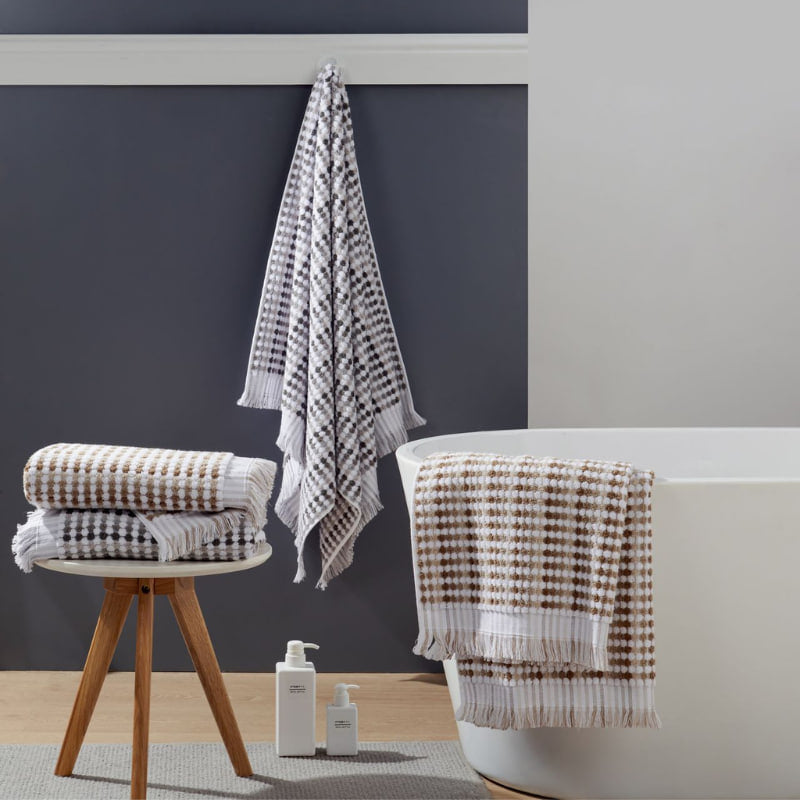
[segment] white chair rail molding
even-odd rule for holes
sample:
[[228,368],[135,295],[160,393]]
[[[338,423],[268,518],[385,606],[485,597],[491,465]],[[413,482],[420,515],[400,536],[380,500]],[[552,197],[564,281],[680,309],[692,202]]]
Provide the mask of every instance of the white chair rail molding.
[[527,34],[479,34],[223,35],[142,35],[0,35],[0,85],[276,85],[312,83],[321,64],[330,59],[336,60],[348,84],[526,84],[528,79]]

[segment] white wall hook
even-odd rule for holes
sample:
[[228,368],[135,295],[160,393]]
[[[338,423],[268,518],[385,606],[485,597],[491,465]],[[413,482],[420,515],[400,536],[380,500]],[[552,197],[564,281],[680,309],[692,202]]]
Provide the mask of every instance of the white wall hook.
[[338,63],[336,57],[324,57],[318,61],[317,66],[318,70],[322,70],[329,65],[337,66]]

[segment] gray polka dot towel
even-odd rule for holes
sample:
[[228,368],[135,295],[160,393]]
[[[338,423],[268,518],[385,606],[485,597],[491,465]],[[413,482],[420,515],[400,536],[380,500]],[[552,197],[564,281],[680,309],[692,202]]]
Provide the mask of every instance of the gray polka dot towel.
[[275,512],[293,532],[298,553],[296,583],[305,577],[303,550],[307,535],[318,525],[322,563],[320,589],[352,563],[355,538],[381,508],[377,480],[377,460],[407,440],[407,430],[425,423],[414,409],[405,369],[384,293],[361,190],[348,97],[338,69],[330,64],[318,75],[309,100],[283,196],[270,254],[250,355],[245,390],[238,404],[282,412],[278,445],[284,451],[283,478]]

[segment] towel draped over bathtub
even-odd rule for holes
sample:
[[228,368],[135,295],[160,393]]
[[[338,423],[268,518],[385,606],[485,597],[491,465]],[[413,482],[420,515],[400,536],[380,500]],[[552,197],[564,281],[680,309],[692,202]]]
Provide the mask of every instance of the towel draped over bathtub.
[[19,567],[29,572],[34,560],[42,558],[86,558],[109,557],[136,558],[226,560],[250,556],[261,541],[276,465],[269,461],[236,457],[230,453],[61,443],[45,447],[32,455],[25,466],[23,480],[26,499],[36,507],[14,537],[12,548]]
[[462,702],[457,718],[496,729],[539,727],[660,727],[654,704],[655,671],[652,590],[651,472],[636,469],[626,463],[466,453],[435,454],[423,460],[416,479],[412,521],[419,632],[414,652],[435,660],[456,656]]
[[381,508],[377,479],[377,460],[408,440],[406,430],[425,423],[413,406],[406,374],[383,289],[363,198],[355,152],[349,102],[338,68],[330,64],[321,71],[313,87],[286,184],[268,262],[241,405],[282,412],[278,445],[284,452],[284,472],[275,512],[293,532],[298,555],[296,582],[305,576],[303,549],[308,534],[318,525],[322,566],[318,586],[322,588],[352,563],[354,543],[359,533]]

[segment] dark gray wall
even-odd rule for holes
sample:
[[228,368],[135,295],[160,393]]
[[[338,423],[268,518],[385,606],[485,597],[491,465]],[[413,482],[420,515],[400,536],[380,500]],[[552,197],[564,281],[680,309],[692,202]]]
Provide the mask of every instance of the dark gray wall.
[[525,32],[527,28],[527,0],[223,0],[135,0],[4,0],[0,6],[0,33],[277,33],[410,33]]
[[[275,215],[309,89],[302,87],[202,87],[190,88],[8,87],[0,89],[3,123],[0,127],[0,346],[2,350],[0,397],[0,521],[9,539],[28,509],[21,491],[21,471],[29,452],[49,442],[69,440],[225,450],[277,460],[278,413],[237,408]],[[386,289],[419,411],[430,421],[414,435],[525,425],[526,327],[525,89],[521,87],[354,87],[350,89],[359,159],[367,204]],[[272,514],[267,531],[275,554],[265,566],[243,574],[202,579],[197,586],[224,670],[270,670],[288,638],[303,637],[323,646],[315,661],[325,671],[408,671],[438,668],[410,653],[416,630],[407,517],[395,461],[388,456],[379,467],[384,510],[361,535],[354,565],[324,592],[292,583],[295,555],[290,533]],[[0,564],[0,667],[77,669],[82,665],[103,591],[98,581],[38,571],[29,576],[17,571],[9,552]],[[155,669],[191,668],[168,606],[157,603]],[[132,668],[133,642],[129,625],[114,661],[115,668]],[[318,573],[318,559],[311,557],[310,577]]]

